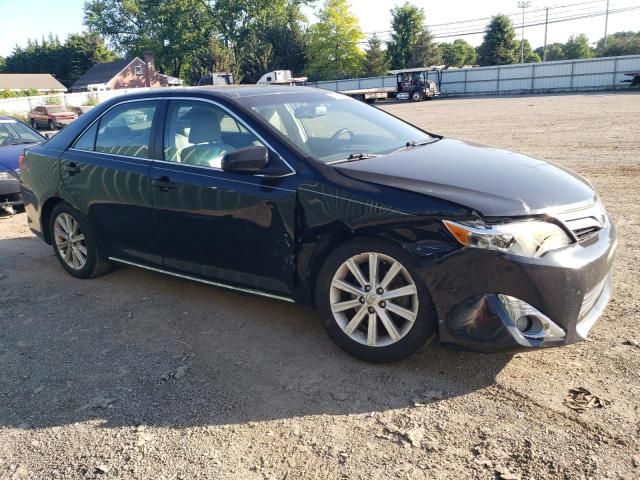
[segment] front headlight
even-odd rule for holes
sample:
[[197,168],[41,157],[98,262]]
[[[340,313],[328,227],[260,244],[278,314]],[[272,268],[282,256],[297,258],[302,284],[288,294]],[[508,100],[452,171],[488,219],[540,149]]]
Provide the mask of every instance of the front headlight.
[[464,246],[494,250],[530,257],[540,257],[546,252],[564,247],[572,243],[572,240],[563,229],[552,223],[537,220],[521,221],[495,225],[472,226],[445,220],[444,224],[451,234]]

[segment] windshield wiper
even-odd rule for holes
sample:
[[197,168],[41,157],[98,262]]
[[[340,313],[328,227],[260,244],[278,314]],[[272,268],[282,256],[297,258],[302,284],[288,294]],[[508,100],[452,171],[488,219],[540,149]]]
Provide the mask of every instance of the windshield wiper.
[[11,145],[15,145],[28,144],[36,143],[36,141],[30,140],[14,140],[7,143],[7,144]]
[[412,148],[426,145],[432,143],[433,143],[439,140],[438,138],[431,138],[433,139],[429,139],[420,141],[416,141],[414,140],[406,142],[405,146],[400,149]]
[[406,142],[405,146],[399,148],[393,151],[392,153],[394,153],[409,149],[418,147],[437,142],[437,141],[441,139],[436,137],[437,138],[426,139],[428,140],[417,141],[413,140],[409,141]]
[[373,158],[377,156],[377,155],[369,153],[357,152],[353,152],[355,153],[351,153],[345,158],[330,162],[327,163],[330,164],[334,164],[355,161],[365,159]]

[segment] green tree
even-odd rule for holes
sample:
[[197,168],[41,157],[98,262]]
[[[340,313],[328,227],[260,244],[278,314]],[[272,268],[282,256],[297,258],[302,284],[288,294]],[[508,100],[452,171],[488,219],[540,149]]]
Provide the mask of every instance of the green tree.
[[640,54],[640,32],[635,32],[630,31],[626,32],[618,32],[607,36],[607,47],[604,49],[604,39],[600,39],[597,44],[595,50],[596,54],[601,57],[608,56],[635,55]]
[[464,65],[472,65],[476,63],[477,56],[476,49],[464,40],[462,39],[457,39],[450,43],[443,43],[439,44],[442,54],[444,64],[449,67],[461,67]]
[[225,47],[233,50],[244,80],[248,82],[255,82],[267,71],[278,69],[289,69],[299,74],[304,68],[307,36],[304,26],[306,19],[301,11],[301,6],[310,2],[310,0],[217,0],[212,7],[212,14],[215,20],[215,26]]
[[[532,48],[528,40],[524,38],[524,63],[536,63],[541,62],[541,58],[537,52],[532,50]],[[520,53],[521,44],[521,40],[516,40],[516,50]]]
[[506,15],[498,15],[493,17],[489,24],[482,43],[478,50],[478,60],[481,66],[502,65],[517,63],[519,59],[519,52],[516,48],[516,34],[511,20]]
[[[565,60],[564,43],[554,43],[547,45],[546,61],[550,61]],[[538,47],[535,51],[541,59],[544,58],[544,47]]]
[[572,35],[569,39],[565,44],[563,49],[566,59],[575,59],[590,58],[593,56],[593,52],[589,44],[588,38],[585,34],[580,34],[576,36]]
[[425,67],[439,65],[443,64],[442,53],[438,45],[433,42],[433,38],[429,30],[425,27],[418,37],[416,42],[413,47],[408,67]]
[[368,41],[366,50],[365,73],[368,76],[379,76],[386,75],[389,69],[388,59],[387,58],[386,53],[382,48],[382,41],[374,34]]
[[301,6],[312,0],[85,0],[85,22],[90,29],[106,36],[122,55],[129,57],[139,55],[148,50],[154,52],[158,69],[162,72],[188,79],[196,78],[204,67],[203,62],[211,58],[212,47],[217,56],[221,48],[227,50],[233,63],[227,70],[236,72],[235,79],[254,82],[267,70],[286,68],[299,72],[304,68],[306,33],[304,27],[305,19],[301,12]]
[[116,59],[116,55],[107,47],[102,37],[96,33],[85,32],[80,34],[71,34],[65,42],[64,47],[66,54],[66,60],[67,64],[65,76],[69,83],[73,83],[96,63],[104,63],[112,61]]
[[81,34],[72,34],[62,44],[57,37],[50,36],[39,41],[30,39],[25,47],[16,47],[6,59],[5,69],[6,73],[50,73],[63,84],[68,87],[87,70],[96,63],[108,62],[115,59],[115,54],[106,47],[104,40],[98,34],[85,32]]
[[210,3],[201,0],[86,0],[84,20],[91,31],[99,33],[107,38],[120,54],[127,57],[140,56],[146,51],[154,52],[156,66],[161,72],[180,77],[189,66],[195,52],[206,47],[210,38],[214,23]]
[[4,70],[5,65],[5,61],[4,57],[0,56],[0,72],[3,72]]
[[410,67],[410,64],[414,58],[414,49],[419,39],[424,32],[424,27],[425,19],[424,10],[406,2],[401,6],[397,6],[391,10],[392,20],[392,27],[391,40],[388,45],[387,52],[389,61],[392,68],[399,69]]
[[228,72],[232,73],[235,81],[239,81],[241,74],[239,67],[239,63],[236,58],[234,50],[225,46],[219,38],[214,37],[209,40],[207,45],[194,54],[189,68],[187,72],[186,80],[192,85],[196,85],[203,76],[216,72]]
[[306,54],[308,61],[306,68],[307,74],[313,79],[332,79],[358,76],[363,71],[364,54],[358,46],[358,42],[362,40],[364,36],[360,29],[357,18],[351,12],[347,0],[327,0],[323,8],[318,15],[319,21],[310,27]]

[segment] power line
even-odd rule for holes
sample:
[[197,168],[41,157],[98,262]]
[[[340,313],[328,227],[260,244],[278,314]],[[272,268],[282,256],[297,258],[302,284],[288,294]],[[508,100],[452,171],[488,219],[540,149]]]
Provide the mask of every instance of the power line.
[[[537,19],[531,20],[524,25],[525,28],[552,24],[592,18],[605,15],[607,13],[600,10],[552,18],[547,21],[544,19]],[[482,34],[486,33],[487,28],[478,27],[472,30],[471,27],[466,30],[436,32],[432,34],[432,38],[445,38],[458,37]],[[640,6],[630,6],[607,10],[609,15],[640,10]],[[357,42],[360,44],[366,44],[367,40]],[[383,32],[373,32],[376,33],[385,33]]]
[[[460,25],[456,27],[445,29],[443,28],[430,26],[429,28],[432,32],[445,31],[448,33],[452,33],[458,30],[462,31],[480,27],[486,25],[487,22],[474,22],[478,26],[466,25]],[[550,12],[558,15],[574,14],[583,13],[594,13],[603,11],[600,8],[592,6],[577,8],[571,11],[557,12]],[[529,21],[536,20],[542,21],[546,16],[546,9],[540,10],[527,10],[527,17]],[[515,23],[520,17],[521,13],[515,15],[511,15],[509,18]],[[623,8],[634,6],[634,2],[630,5],[614,5],[614,7]],[[490,20],[492,16],[487,19]]]
[[[436,27],[452,25],[458,25],[468,23],[484,22],[492,19],[493,15],[488,17],[483,17],[465,20],[461,20],[429,25],[429,29],[432,29]],[[576,6],[580,6],[597,3],[602,3],[604,0],[590,0],[590,1],[559,5],[550,6],[549,9],[561,9]],[[381,31],[365,32],[365,35],[388,33],[392,32],[392,30],[379,30]],[[508,17],[519,17],[522,12],[517,12],[504,15]],[[530,13],[540,12],[546,10],[543,8],[537,9],[530,10]]]
[[[591,13],[553,19],[548,21],[548,24],[560,23],[565,22],[601,16],[605,15],[605,12],[599,12],[595,13]],[[465,36],[486,33],[487,29],[481,29],[483,30],[471,31],[463,33],[447,34],[441,34],[433,35],[433,38],[448,38],[454,36]],[[613,9],[609,10],[609,15],[633,11],[640,10],[640,6],[635,7],[631,7],[614,10]],[[525,27],[530,27],[543,25],[546,23],[537,21],[538,22],[526,24]]]
[[[550,12],[547,18],[547,8],[528,10],[527,14],[528,20],[526,27],[584,19],[605,15],[604,11],[594,6],[595,3],[603,4],[604,0],[591,0],[591,1],[550,6],[548,10],[556,10],[556,12]],[[431,31],[433,38],[448,38],[458,36],[465,36],[486,33],[486,20],[490,20],[494,17],[484,17],[480,18],[435,24],[426,26]],[[609,14],[633,11],[638,7],[634,0],[630,5],[624,5],[618,2],[609,9]],[[383,40],[388,37],[392,30],[383,30],[364,33],[368,36],[375,35],[380,36]],[[512,21],[517,20],[521,13],[507,15]],[[572,7],[578,7],[568,11],[561,11]],[[553,18],[551,13],[562,16]],[[447,25],[452,25],[452,28],[441,28]],[[365,40],[358,43],[366,43]]]

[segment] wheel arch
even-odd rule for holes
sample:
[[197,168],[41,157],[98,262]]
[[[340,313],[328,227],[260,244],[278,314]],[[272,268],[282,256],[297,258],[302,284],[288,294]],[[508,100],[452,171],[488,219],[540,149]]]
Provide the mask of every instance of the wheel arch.
[[65,201],[59,197],[52,197],[47,199],[43,205],[41,211],[40,219],[42,231],[44,238],[45,242],[50,245],[52,244],[52,241],[49,227],[51,218],[51,214],[56,205]]
[[321,234],[316,235],[314,245],[302,257],[298,264],[298,272],[307,272],[306,275],[300,275],[304,286],[304,302],[315,308],[315,291],[319,274],[330,252],[347,242],[356,239],[370,239],[390,243],[398,246],[403,247],[402,243],[385,234],[387,232],[374,233],[350,229],[346,224],[339,223]]

